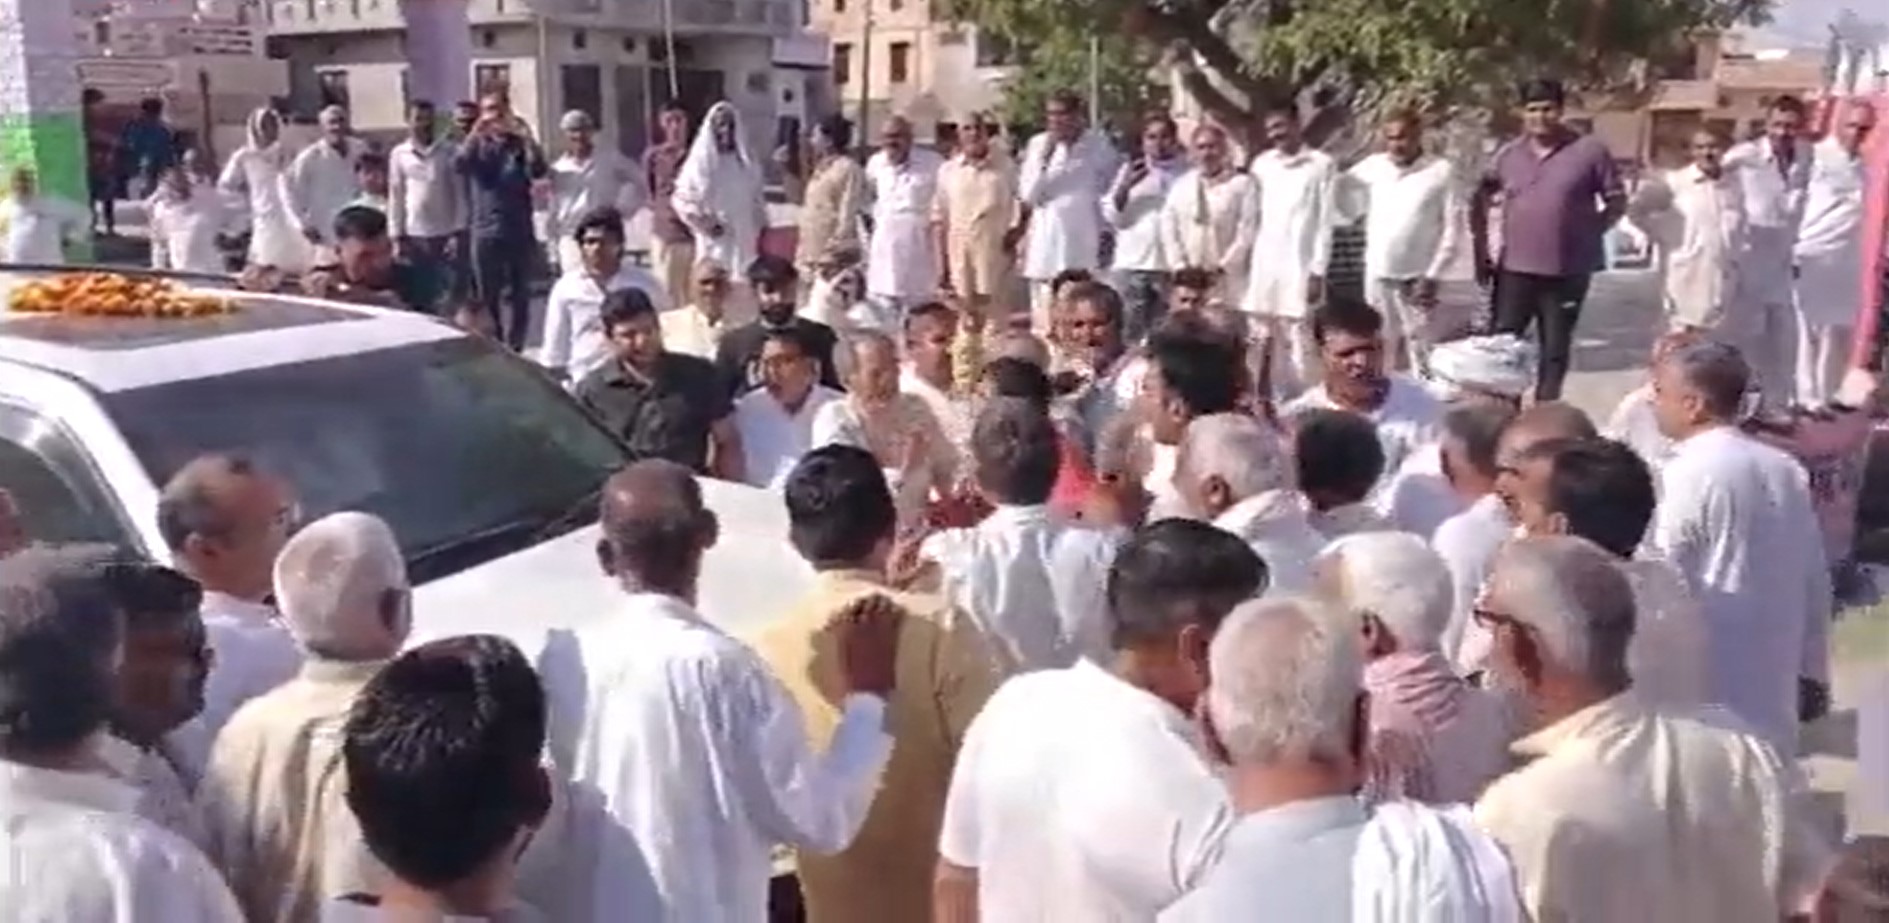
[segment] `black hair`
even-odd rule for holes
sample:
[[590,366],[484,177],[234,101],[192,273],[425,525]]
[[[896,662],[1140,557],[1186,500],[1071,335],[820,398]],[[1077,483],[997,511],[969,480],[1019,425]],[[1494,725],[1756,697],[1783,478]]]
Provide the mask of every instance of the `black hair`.
[[620,210],[612,206],[601,206],[585,213],[578,222],[572,233],[573,239],[581,241],[588,231],[601,231],[620,244],[625,240],[624,217]]
[[172,552],[182,552],[191,536],[222,537],[230,527],[209,491],[211,475],[219,473],[239,477],[253,477],[260,473],[259,467],[247,456],[232,454],[208,454],[197,458],[175,472],[160,493],[157,509],[157,522],[160,535]]
[[1218,277],[1214,271],[1198,267],[1188,267],[1174,271],[1171,275],[1171,283],[1173,287],[1205,291],[1210,291],[1218,284]]
[[1108,285],[1094,281],[1084,281],[1073,284],[1064,297],[1069,304],[1087,304],[1100,309],[1111,325],[1120,328],[1124,318],[1124,304],[1120,293]]
[[1294,454],[1300,490],[1308,495],[1318,494],[1342,504],[1359,502],[1368,495],[1383,472],[1386,460],[1373,423],[1361,415],[1338,410],[1312,409],[1295,416]]
[[1011,398],[995,398],[980,411],[973,428],[972,453],[977,484],[1001,503],[1023,506],[1044,504],[1051,495],[1061,464],[1059,436],[1046,408],[1026,400]]
[[1739,415],[1753,375],[1748,361],[1735,346],[1711,340],[1677,346],[1663,361],[1676,366],[1685,381],[1700,394],[1708,412],[1718,419],[1729,420]]
[[81,98],[82,104],[88,105],[103,102],[105,98],[105,94],[100,90],[95,87],[85,87],[82,91]]
[[1050,283],[1051,292],[1061,293],[1065,287],[1081,284],[1096,282],[1094,274],[1088,270],[1076,268],[1063,270],[1055,274]]
[[778,327],[769,327],[763,331],[762,346],[771,341],[792,347],[799,356],[811,359],[817,359],[816,348],[810,337],[800,327],[793,325]]
[[111,593],[105,576],[117,554],[109,547],[35,545],[0,559],[0,747],[9,757],[24,754],[55,755],[82,743],[106,724],[112,711],[116,688],[113,660],[122,640],[122,614]]
[[1534,78],[1522,82],[1518,88],[1518,97],[1524,105],[1534,103],[1548,103],[1559,107],[1565,104],[1566,94],[1563,84],[1557,80],[1546,78]]
[[389,167],[388,157],[376,151],[369,151],[362,153],[355,161],[355,172],[371,171],[386,172]]
[[127,629],[170,626],[200,610],[204,591],[198,582],[175,569],[145,561],[123,561],[111,565],[104,570],[106,588],[114,603],[124,615]]
[[1478,473],[1487,478],[1495,478],[1498,473],[1498,448],[1501,436],[1517,415],[1515,408],[1505,404],[1477,403],[1453,407],[1445,413],[1442,422],[1443,431],[1461,447],[1466,460]]
[[866,560],[881,543],[891,538],[897,527],[897,512],[880,462],[870,452],[853,446],[827,445],[807,453],[794,467],[784,486],[784,498],[789,520],[789,536],[796,549],[811,562],[820,565],[854,564]]
[[1551,465],[1547,494],[1548,511],[1565,517],[1569,533],[1589,540],[1620,558],[1630,558],[1636,553],[1653,518],[1657,500],[1652,473],[1645,461],[1627,445],[1607,439],[1562,440],[1551,446]]
[[1139,644],[1162,641],[1189,623],[1213,632],[1237,605],[1264,592],[1269,580],[1268,568],[1247,541],[1209,524],[1189,519],[1165,519],[1138,529],[1122,546],[1111,564],[1106,583],[1106,598],[1110,617],[1112,646],[1119,650]]
[[779,289],[796,283],[799,277],[798,271],[791,261],[771,254],[765,254],[756,258],[749,266],[747,272],[750,283],[757,288]]
[[852,121],[837,113],[822,118],[816,123],[816,127],[828,140],[836,150],[843,151],[850,149],[852,142],[853,130]]
[[1086,105],[1083,97],[1073,89],[1063,88],[1052,91],[1047,98],[1047,103],[1071,110],[1079,114],[1083,112]]
[[607,336],[617,327],[646,316],[654,316],[657,312],[653,302],[649,295],[639,288],[629,287],[610,292],[605,298],[600,308],[599,315],[601,328]]
[[905,331],[908,335],[920,319],[933,318],[955,318],[956,312],[951,306],[941,301],[929,301],[918,304],[906,313],[903,326]]
[[139,106],[140,112],[145,115],[157,116],[162,114],[164,110],[164,103],[161,99],[153,97],[148,97],[141,100]]
[[337,240],[371,241],[386,238],[389,229],[387,216],[381,210],[363,205],[353,205],[340,210],[334,221],[334,233]]
[[1176,317],[1157,327],[1148,338],[1147,351],[1149,363],[1168,390],[1180,398],[1195,417],[1237,410],[1243,391],[1242,349],[1230,339],[1207,328],[1201,319],[1194,317]]
[[429,100],[423,99],[416,99],[409,104],[408,109],[410,115],[427,114],[433,114],[437,112],[437,108],[434,103]]
[[1383,315],[1361,299],[1335,294],[1313,310],[1311,316],[1311,328],[1315,342],[1322,346],[1333,331],[1360,337],[1376,337],[1382,334]]
[[1773,99],[1768,107],[1768,111],[1783,112],[1800,116],[1806,115],[1807,111],[1806,104],[1799,97],[1789,94],[1784,94]]
[[1048,410],[1055,393],[1046,371],[1036,363],[1013,356],[1004,356],[993,359],[986,363],[981,373],[983,380],[989,384],[993,396],[1027,401]]
[[431,891],[465,880],[511,845],[521,829],[539,823],[550,803],[540,761],[548,724],[545,692],[533,666],[511,642],[492,635],[470,635],[435,641],[406,652],[379,671],[354,700],[345,724],[342,757],[347,780],[346,798],[369,852],[401,881]]

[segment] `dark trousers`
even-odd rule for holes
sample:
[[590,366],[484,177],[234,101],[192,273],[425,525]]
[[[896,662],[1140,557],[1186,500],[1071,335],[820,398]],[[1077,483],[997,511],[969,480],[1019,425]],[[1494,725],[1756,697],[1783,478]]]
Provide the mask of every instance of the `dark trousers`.
[[1128,271],[1123,273],[1121,279],[1124,313],[1122,326],[1124,339],[1131,346],[1140,342],[1166,313],[1168,306],[1168,282],[1166,273],[1142,271]]
[[1526,336],[1531,326],[1536,327],[1540,349],[1536,393],[1537,401],[1558,400],[1569,369],[1574,332],[1592,275],[1545,276],[1503,270],[1498,271],[1494,284],[1490,333]]
[[449,259],[447,253],[452,238],[448,236],[433,237],[406,237],[401,239],[401,247],[408,261],[427,272],[435,274],[443,283],[441,288],[446,294],[435,306],[440,315],[450,318],[462,303],[461,274],[455,264],[457,260]]
[[475,237],[472,242],[472,263],[480,306],[491,319],[502,340],[515,351],[522,351],[526,344],[530,321],[530,296],[529,281],[534,265],[535,241],[510,237]]

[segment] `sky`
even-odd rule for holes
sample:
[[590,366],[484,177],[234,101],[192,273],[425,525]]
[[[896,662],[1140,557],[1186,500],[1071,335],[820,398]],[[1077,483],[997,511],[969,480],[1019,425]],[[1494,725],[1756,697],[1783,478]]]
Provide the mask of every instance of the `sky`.
[[1779,0],[1772,23],[1755,31],[1754,36],[1762,47],[1810,47],[1821,48],[1828,40],[1828,27],[1845,8],[1861,11],[1881,0]]

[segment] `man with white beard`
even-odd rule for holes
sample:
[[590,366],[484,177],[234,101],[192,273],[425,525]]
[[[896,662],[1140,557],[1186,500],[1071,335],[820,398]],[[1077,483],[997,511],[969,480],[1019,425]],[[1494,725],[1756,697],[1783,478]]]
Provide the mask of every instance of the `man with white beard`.
[[1325,541],[1308,523],[1306,502],[1295,487],[1290,448],[1276,432],[1249,414],[1216,413],[1194,419],[1187,427],[1178,449],[1174,481],[1188,513],[1247,541],[1268,568],[1268,593],[1295,593],[1309,589],[1312,563]]
[[1752,371],[1735,347],[1708,342],[1676,348],[1655,370],[1655,408],[1661,430],[1678,443],[1676,454],[1661,472],[1660,501],[1648,542],[1651,548],[1678,567],[1699,594],[1706,614],[1712,699],[1727,706],[1787,756],[1797,753],[1799,722],[1816,720],[1828,709],[1828,637],[1833,598],[1825,546],[1810,495],[1807,474],[1796,459],[1743,433],[1737,426]]

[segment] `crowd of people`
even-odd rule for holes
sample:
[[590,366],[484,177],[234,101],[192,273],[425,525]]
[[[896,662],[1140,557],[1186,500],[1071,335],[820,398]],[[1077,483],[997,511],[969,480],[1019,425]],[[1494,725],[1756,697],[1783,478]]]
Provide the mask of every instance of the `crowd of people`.
[[[1389,118],[1382,151],[1341,173],[1284,111],[1264,118],[1271,147],[1241,171],[1224,129],[1200,126],[1186,167],[1172,122],[1150,119],[1141,155],[1122,165],[1071,94],[1056,94],[1016,169],[988,121],[974,122],[949,160],[918,148],[898,118],[862,167],[842,119],[815,128],[796,258],[762,253],[759,173],[732,107],[715,106],[692,141],[677,111],[634,185],[603,179],[554,209],[570,263],[552,291],[539,359],[638,459],[601,485],[599,575],[623,588],[622,604],[572,632],[411,642],[410,586],[389,526],[347,510],[301,524],[294,486],[237,453],[198,458],[163,486],[157,516],[175,568],[101,549],[41,546],[0,519],[0,918],[23,921],[766,920],[784,900],[773,882],[789,855],[808,921],[1753,921],[1806,920],[1835,900],[1875,900],[1837,871],[1835,842],[1808,811],[1798,733],[1829,709],[1831,566],[1802,464],[1744,431],[1751,396],[1782,386],[1728,330],[1692,320],[1685,246],[1667,256],[1675,330],[1660,339],[1648,385],[1607,429],[1559,398],[1579,300],[1608,224],[1630,209],[1602,149],[1560,124],[1558,86],[1524,87],[1526,129],[1462,203],[1448,162],[1425,152],[1416,117]],[[479,279],[510,278],[543,170],[624,171],[545,155],[494,96],[450,152],[435,149],[427,112],[392,157],[391,237],[345,200],[346,131],[283,167],[266,114],[228,170],[257,188],[295,190],[253,252],[333,242],[341,262],[323,285],[379,284],[358,272],[365,252],[385,272],[470,251]],[[775,491],[812,587],[755,637],[731,637],[695,608],[704,556],[720,537],[701,474]],[[1433,335],[1439,280],[1462,237],[1494,279],[1495,331],[1444,341]],[[1365,298],[1326,283],[1333,216],[1350,211],[1368,223]],[[653,273],[624,257],[624,210],[648,202],[659,224]],[[413,181],[473,186],[470,234]],[[1769,170],[1794,128],[1775,117],[1765,161],[1724,170]],[[500,296],[481,295],[507,340],[522,321]],[[1487,243],[1491,203],[1501,206],[1501,247]]]

